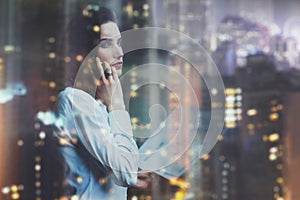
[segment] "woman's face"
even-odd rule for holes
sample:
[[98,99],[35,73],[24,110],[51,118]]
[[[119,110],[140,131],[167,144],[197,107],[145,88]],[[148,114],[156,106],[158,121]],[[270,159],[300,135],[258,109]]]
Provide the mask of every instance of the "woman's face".
[[100,59],[102,62],[106,62],[112,66],[116,68],[117,71],[119,76],[122,74],[123,58],[123,51],[121,45],[121,35],[118,27],[116,23],[112,22],[108,22],[106,23],[101,25],[100,30],[100,42],[98,48],[98,55]]

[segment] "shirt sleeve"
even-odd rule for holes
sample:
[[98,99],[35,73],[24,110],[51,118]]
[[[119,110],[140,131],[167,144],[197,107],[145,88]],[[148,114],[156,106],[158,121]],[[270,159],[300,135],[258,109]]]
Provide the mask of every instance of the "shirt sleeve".
[[86,93],[77,91],[66,95],[60,95],[61,102],[64,109],[65,123],[68,129],[76,130],[78,137],[84,146],[89,152],[93,156],[113,175],[116,184],[124,186],[131,186],[135,184],[137,180],[138,160],[138,148],[132,136],[132,130],[129,115],[127,111],[120,110],[112,111],[108,114],[91,96]]

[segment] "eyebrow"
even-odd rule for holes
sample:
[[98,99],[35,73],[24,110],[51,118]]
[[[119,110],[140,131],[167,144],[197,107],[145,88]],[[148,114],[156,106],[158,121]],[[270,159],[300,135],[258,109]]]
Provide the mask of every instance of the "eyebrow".
[[[100,39],[100,42],[106,40],[113,41],[114,38],[108,37],[106,38],[104,38]],[[122,37],[118,37],[117,40],[123,39],[122,38]]]
[[107,40],[112,41],[114,39],[110,38],[104,38],[100,39],[100,42],[103,41]]

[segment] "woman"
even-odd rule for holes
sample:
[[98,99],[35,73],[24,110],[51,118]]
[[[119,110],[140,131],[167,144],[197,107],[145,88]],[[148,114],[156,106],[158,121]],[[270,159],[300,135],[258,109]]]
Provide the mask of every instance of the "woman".
[[[70,197],[74,195],[84,200],[90,200],[99,199],[103,200],[110,199],[126,199],[127,187],[132,186],[139,188],[147,188],[148,184],[148,174],[143,174],[138,178],[137,174],[138,170],[138,149],[136,144],[132,137],[132,132],[129,115],[125,108],[119,77],[122,73],[123,55],[121,44],[121,35],[118,27],[116,23],[114,14],[105,8],[100,8],[97,14],[99,13],[100,41],[91,58],[87,58],[83,64],[83,68],[77,72],[81,74],[77,78],[72,88],[68,87],[59,94],[58,115],[62,122],[57,132],[60,143],[60,151],[62,155],[64,163],[64,174],[63,191],[64,195]],[[92,58],[95,62],[90,62]],[[95,71],[99,73],[91,73],[89,73]],[[92,87],[86,87],[90,84]]]

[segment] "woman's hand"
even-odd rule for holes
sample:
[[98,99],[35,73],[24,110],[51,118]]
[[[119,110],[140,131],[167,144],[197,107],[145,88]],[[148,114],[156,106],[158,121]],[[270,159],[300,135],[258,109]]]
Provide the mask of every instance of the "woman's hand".
[[151,190],[153,186],[157,184],[158,179],[154,173],[148,172],[139,172],[138,174],[138,178],[137,183],[131,188],[138,189],[147,190]]
[[[107,107],[107,109],[109,112],[113,110],[125,110],[125,106],[123,96],[123,94],[119,78],[116,70],[115,67],[113,67],[109,66],[109,64],[105,62],[101,62],[99,58],[97,56],[96,59],[97,66],[100,72],[100,78],[98,86],[97,84],[96,95],[96,99],[100,99]],[[104,64],[105,69],[103,69],[102,64]]]

